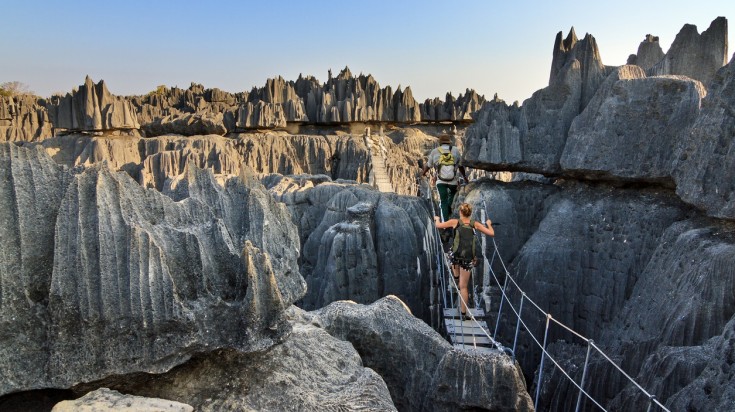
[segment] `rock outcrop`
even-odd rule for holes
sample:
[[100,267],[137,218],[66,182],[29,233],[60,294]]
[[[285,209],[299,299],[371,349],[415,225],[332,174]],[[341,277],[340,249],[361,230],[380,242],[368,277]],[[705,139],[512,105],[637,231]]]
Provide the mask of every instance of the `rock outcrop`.
[[166,374],[113,379],[103,383],[121,391],[147,397],[163,397],[192,405],[197,411],[250,410],[320,410],[396,411],[384,381],[374,370],[364,366],[359,354],[350,343],[330,336],[325,330],[300,316],[300,309],[290,308],[292,331],[286,340],[267,351],[256,353],[245,353],[229,350],[203,354]]
[[647,34],[644,40],[640,43],[636,54],[630,56],[627,62],[628,65],[636,65],[640,67],[644,70],[648,70],[661,61],[665,55],[659,44],[659,37]]
[[706,94],[704,86],[697,81],[681,76],[662,76],[646,78],[642,70],[636,66],[622,66],[610,75],[582,114],[576,117],[572,123],[560,162],[565,174],[597,175],[600,179],[643,181],[673,185],[672,168],[682,140],[682,130],[686,130],[698,116],[701,100]]
[[63,387],[112,375],[139,372],[163,372],[183,362],[196,353],[221,348],[232,348],[247,352],[264,349],[281,340],[288,330],[283,310],[303,295],[305,285],[297,270],[298,235],[283,207],[251,178],[230,179],[222,189],[209,173],[190,167],[186,177],[187,199],[178,203],[157,192],[142,187],[123,172],[111,172],[105,164],[97,164],[72,177],[61,170],[38,148],[21,148],[4,143],[1,161],[6,205],[2,209],[3,250],[16,250],[4,258],[1,273],[3,296],[0,305],[4,334],[2,339],[0,393],[48,387]]
[[78,90],[68,93],[63,97],[52,98],[48,107],[48,114],[55,128],[70,131],[79,131],[96,132],[122,129],[127,130],[140,128],[134,107],[130,101],[124,98],[113,96],[108,90],[104,81],[94,84],[91,78],[87,76],[83,85],[79,86]]
[[[336,300],[348,299],[361,303],[370,303],[389,294],[397,295],[408,305],[416,316],[429,322],[430,310],[424,299],[429,295],[436,264],[431,253],[436,246],[431,229],[430,209],[423,199],[378,192],[368,187],[337,183],[324,183],[314,186],[310,185],[277,195],[288,206],[301,234],[301,272],[308,284],[307,293],[299,305],[308,310],[316,309]],[[283,184],[282,179],[269,178],[268,188]]]
[[244,165],[259,174],[325,174],[334,179],[345,179],[363,182],[368,180],[369,168],[367,149],[363,137],[330,135],[292,135],[271,132],[260,134],[242,134],[233,139],[216,135],[196,136],[161,136],[154,138],[138,138],[132,137],[68,135],[45,140],[41,144],[56,161],[69,167],[87,166],[106,161],[112,169],[124,170],[144,186],[162,190],[186,170],[188,164],[193,164],[202,169],[210,169],[221,179],[239,175]]
[[485,101],[484,96],[478,95],[474,90],[466,89],[465,95],[460,94],[456,99],[450,92],[446,94],[444,103],[438,98],[430,99],[426,99],[424,103],[420,105],[421,109],[421,121],[469,121],[473,120],[473,115],[480,110]]
[[727,43],[727,21],[725,17],[718,17],[712,22],[707,30],[699,34],[696,26],[687,23],[677,35],[663,59],[647,71],[649,75],[683,75],[699,81],[708,86],[716,71],[727,63],[728,56]]
[[673,175],[677,186],[677,194],[686,202],[692,204],[705,211],[708,215],[735,221],[735,141],[733,130],[735,126],[735,58],[728,65],[719,70],[711,83],[709,95],[702,101],[702,109],[690,129],[683,131],[682,143],[676,155],[677,161],[674,165]]
[[559,160],[565,145],[571,123],[587,105],[611,69],[602,64],[595,39],[589,34],[579,42],[573,28],[565,39],[558,32],[555,44],[549,86],[536,92],[519,107],[509,106],[499,99],[495,99],[484,107],[476,116],[476,123],[467,130],[463,158],[464,165],[491,170],[517,170],[535,173],[556,174],[560,172]]
[[122,394],[116,391],[105,388],[101,388],[91,392],[80,398],[73,401],[63,401],[54,406],[51,412],[90,412],[119,410],[123,410],[131,412],[157,411],[164,412],[193,412],[193,407],[179,402],[162,399],[152,398],[147,398]]
[[19,95],[17,96],[0,96],[0,141],[39,141],[52,135],[52,125],[45,107],[45,101],[30,95]]
[[[673,59],[687,67],[698,67],[705,71],[695,73],[682,68],[662,71],[650,69],[647,76],[642,69],[630,65],[613,68],[603,66],[593,38],[589,36],[579,42],[572,30],[564,40],[560,33],[556,39],[549,86],[538,91],[521,106],[510,106],[497,99],[485,104],[476,116],[477,122],[467,129],[462,164],[491,171],[509,171],[526,172],[577,179],[608,180],[619,184],[640,183],[674,187],[682,200],[703,210],[711,217],[735,219],[732,157],[728,148],[732,145],[732,134],[727,127],[733,122],[732,63],[721,68],[726,47],[726,20],[718,17],[701,37],[692,26],[685,26],[664,60]],[[656,43],[651,36],[646,43]]]
[[406,411],[446,411],[473,408],[502,411],[529,411],[534,409],[518,367],[509,357],[500,351],[493,354],[468,354],[455,349],[428,326],[412,317],[400,300],[389,296],[368,306],[358,305],[352,302],[336,302],[314,313],[330,335],[351,342],[361,356],[365,365],[377,371],[385,380],[397,408]]
[[223,116],[220,112],[216,114],[186,114],[179,116],[171,115],[156,119],[149,123],[143,125],[142,129],[147,137],[172,134],[188,136],[199,135],[223,135],[228,133],[223,121]]

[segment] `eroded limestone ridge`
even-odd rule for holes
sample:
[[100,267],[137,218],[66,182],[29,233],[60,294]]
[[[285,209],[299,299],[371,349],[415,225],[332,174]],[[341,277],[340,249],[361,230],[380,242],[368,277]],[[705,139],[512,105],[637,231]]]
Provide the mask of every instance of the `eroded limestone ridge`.
[[0,348],[0,393],[51,387],[63,388],[112,375],[140,372],[163,372],[183,362],[196,353],[221,348],[232,348],[246,352],[264,349],[282,340],[289,330],[283,310],[303,295],[306,286],[298,271],[298,235],[284,205],[277,204],[257,181],[244,177],[231,179],[221,188],[210,173],[191,166],[185,177],[186,201],[175,202],[160,192],[142,187],[125,173],[112,171],[104,162],[73,175],[56,164],[37,147],[25,148],[4,142],[0,147],[0,203],[0,231],[4,253],[0,263],[0,319],[3,331]]
[[123,97],[112,95],[102,79],[96,85],[88,76],[83,84],[69,94],[43,99],[27,96],[0,98],[0,136],[2,140],[19,141],[37,141],[55,134],[76,132],[155,136],[170,134],[190,135],[225,134],[257,129],[283,129],[305,125],[341,125],[358,122],[381,123],[404,123],[447,121],[468,122],[485,101],[484,97],[469,89],[455,98],[450,92],[446,96],[446,101],[436,98],[420,103],[414,98],[410,87],[393,89],[389,86],[382,88],[371,75],[354,75],[346,67],[334,78],[330,71],[328,81],[323,84],[313,76],[301,76],[295,81],[287,81],[281,77],[268,79],[263,87],[255,87],[249,92],[229,93],[216,88],[207,90],[201,85],[192,83],[188,89],[161,86],[147,95]]
[[[712,217],[735,219],[735,189],[731,184],[735,167],[735,146],[730,127],[735,121],[732,87],[734,74],[731,63],[725,66],[727,21],[720,16],[702,35],[696,34],[696,28],[686,25],[662,61],[665,69],[648,68],[631,65],[612,67],[602,65],[594,38],[590,35],[579,41],[573,29],[564,40],[559,32],[556,39],[549,86],[536,92],[520,106],[510,106],[498,99],[488,102],[476,116],[477,122],[467,129],[463,161],[466,165],[487,170],[508,170],[556,176],[627,183],[633,182],[674,187],[681,199],[704,210]],[[640,57],[650,63],[657,39],[648,35]]]

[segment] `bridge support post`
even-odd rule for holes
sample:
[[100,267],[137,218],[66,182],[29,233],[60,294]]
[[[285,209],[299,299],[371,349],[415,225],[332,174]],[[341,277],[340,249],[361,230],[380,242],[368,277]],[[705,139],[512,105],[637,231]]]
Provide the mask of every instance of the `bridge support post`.
[[588,368],[591,350],[593,342],[590,338],[586,341],[588,345],[586,357],[583,370],[583,374],[580,383],[580,390],[577,401],[575,412],[579,412],[580,407],[583,393],[582,393],[586,379]]
[[548,334],[550,319],[552,318],[551,314],[546,314],[546,322],[544,338],[542,350],[542,356],[540,361],[539,372],[535,397],[534,405],[534,409],[538,411],[538,404],[542,382],[543,376],[543,370],[546,352]]
[[513,344],[513,355],[512,357],[515,362],[516,356],[515,354],[516,350],[517,342],[520,326],[524,300],[527,294],[523,293],[521,297],[521,299],[519,307],[517,323],[515,333]]
[[506,272],[506,275],[501,295],[501,299],[499,307],[498,315],[496,320],[496,324],[493,336],[493,339],[496,339],[497,333],[499,329],[499,326],[501,318],[503,306],[505,300],[507,288],[508,280],[509,276]]

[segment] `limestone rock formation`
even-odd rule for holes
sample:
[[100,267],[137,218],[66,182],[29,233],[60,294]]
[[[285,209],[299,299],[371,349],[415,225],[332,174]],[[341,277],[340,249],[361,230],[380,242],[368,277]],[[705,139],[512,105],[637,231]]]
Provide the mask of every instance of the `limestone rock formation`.
[[735,59],[726,66],[719,70],[711,83],[710,92],[702,102],[702,108],[700,114],[690,129],[684,131],[681,148],[677,154],[673,173],[677,188],[677,193],[684,201],[704,210],[708,215],[735,221],[735,145],[733,130],[735,123]]
[[61,201],[70,178],[39,148],[22,148],[10,143],[0,143],[0,249],[3,253],[0,263],[0,323],[0,379],[0,395],[16,390],[44,387],[47,343],[50,338],[46,326],[49,317],[48,302],[54,255],[54,230]]
[[351,342],[361,356],[366,366],[372,368],[382,376],[398,409],[409,411],[429,410],[442,411],[477,408],[502,411],[524,411],[533,410],[532,401],[525,389],[525,384],[517,366],[508,356],[499,351],[495,354],[472,355],[456,350],[427,325],[413,318],[401,301],[391,295],[368,306],[359,305],[352,302],[336,302],[314,313],[331,335]]
[[184,172],[190,163],[204,169],[211,169],[213,173],[221,178],[239,175],[244,164],[259,174],[279,173],[284,174],[326,174],[335,179],[346,179],[362,182],[368,180],[369,166],[366,146],[363,137],[330,135],[325,136],[297,135],[270,132],[261,134],[243,134],[231,139],[216,135],[196,136],[181,136],[171,135],[145,139],[132,137],[68,135],[45,140],[41,143],[47,151],[58,163],[71,167],[80,165],[87,166],[106,161],[113,170],[124,170],[144,186],[163,190],[169,182]]
[[95,165],[72,177],[59,170],[39,148],[21,148],[5,143],[0,164],[8,204],[3,209],[4,250],[17,250],[6,257],[2,267],[3,297],[0,308],[4,334],[0,361],[3,365],[0,393],[47,387],[63,387],[112,375],[136,372],[163,372],[188,359],[194,353],[221,348],[234,348],[244,351],[262,350],[281,340],[288,328],[282,311],[303,294],[305,285],[297,270],[297,228],[289,223],[285,208],[252,179],[231,179],[222,189],[209,173],[190,167],[186,180],[188,199],[177,203],[155,191],[145,189],[124,173],[110,171],[105,164]]
[[665,55],[659,44],[659,37],[647,34],[644,40],[639,45],[636,55],[631,55],[627,63],[629,65],[636,65],[640,67],[644,70],[648,70],[663,59]]
[[171,115],[156,119],[153,121],[142,126],[145,135],[149,137],[167,134],[174,134],[187,136],[198,135],[223,135],[228,133],[223,121],[223,115],[220,113],[212,115],[208,114],[186,114],[181,116]]
[[0,141],[38,141],[46,138],[52,136],[52,125],[45,107],[45,101],[30,95],[20,95],[16,96],[0,96]]
[[[308,292],[299,305],[308,310],[319,308],[335,300],[348,299],[368,304],[388,294],[398,295],[408,305],[416,316],[428,321],[430,317],[429,307],[423,303],[429,294],[435,265],[431,252],[436,246],[430,227],[432,220],[426,202],[418,198],[381,193],[367,187],[336,183],[323,183],[312,187],[306,186],[278,196],[288,206],[301,233],[301,272],[308,284]],[[271,178],[269,188],[280,182]]]
[[[542,221],[512,263],[512,270],[524,290],[545,310],[553,314],[556,319],[588,337],[597,340],[605,325],[620,312],[667,227],[684,216],[686,209],[675,197],[663,191],[642,191],[601,188],[596,189],[573,185],[549,200],[550,206]],[[525,358],[531,351],[521,350],[520,362],[526,368],[536,367],[538,359]],[[549,335],[552,342],[559,336],[553,333]]]
[[560,172],[559,160],[565,145],[569,128],[573,120],[587,105],[611,69],[602,64],[595,39],[589,34],[579,42],[573,28],[564,40],[560,31],[555,43],[549,86],[536,92],[519,107],[507,105],[498,98],[486,105],[477,115],[476,123],[467,130],[463,163],[468,166],[487,168],[491,170],[520,170],[534,173],[555,174]]
[[[696,379],[675,394],[666,404],[673,410],[689,409],[694,410],[728,410],[735,402],[735,377],[732,364],[735,363],[735,317],[724,327],[722,335],[714,338],[701,347],[692,348],[706,356],[703,363],[704,367]],[[685,364],[687,354],[683,353],[677,360]]]
[[566,174],[585,174],[604,178],[656,182],[673,185],[671,174],[676,155],[681,143],[682,130],[686,130],[698,116],[701,100],[706,94],[703,84],[682,76],[663,76],[646,78],[642,70],[636,66],[622,66],[609,76],[585,111],[573,120],[560,162]]
[[107,380],[106,384],[124,392],[144,396],[172,399],[192,405],[197,411],[250,410],[344,410],[367,411],[396,411],[385,383],[375,371],[364,366],[359,354],[349,342],[333,338],[320,327],[298,315],[301,311],[293,307],[289,310],[292,332],[285,341],[264,352],[246,353],[229,350],[206,353],[165,374],[140,376]]
[[[666,229],[659,244],[639,278],[625,306],[602,338],[624,361],[632,373],[639,374],[639,379],[664,400],[677,399],[680,406],[689,406],[680,402],[687,398],[678,393],[687,386],[693,386],[683,392],[692,395],[694,387],[704,390],[702,381],[711,381],[714,370],[718,381],[733,381],[731,364],[727,362],[726,347],[735,343],[732,326],[735,322],[735,297],[732,293],[735,283],[735,273],[731,270],[735,262],[735,225],[708,219],[697,218],[675,223]],[[619,395],[617,401],[628,409],[645,405],[647,400],[629,393]],[[718,393],[719,402],[727,399],[725,393]],[[700,396],[693,396],[698,404],[706,400]],[[714,367],[712,359],[719,359],[718,366]],[[656,378],[652,378],[650,371],[657,371]],[[641,312],[641,306],[649,309]]]
[[421,121],[468,121],[472,120],[475,113],[480,110],[485,101],[484,96],[479,95],[473,90],[467,89],[464,95],[460,94],[457,98],[454,98],[451,93],[447,93],[443,103],[439,98],[430,99],[426,99],[424,103],[420,105],[421,111]]
[[101,388],[73,401],[63,401],[54,406],[51,412],[87,412],[110,411],[144,412],[153,410],[163,412],[189,412],[193,411],[193,407],[179,402],[162,399],[152,398],[147,398],[122,394],[116,391],[105,388]]
[[130,101],[124,98],[113,96],[108,90],[103,80],[96,84],[87,76],[84,84],[79,86],[78,90],[61,97],[52,98],[48,107],[49,116],[55,128],[71,131],[102,131],[124,129],[140,129],[135,110]]
[[[139,122],[149,136],[171,133],[188,135],[213,133],[218,134],[225,134],[219,130],[223,126],[228,132],[234,131],[239,104],[247,100],[247,93],[228,93],[216,88],[212,89],[206,89],[200,84],[192,83],[188,90],[175,87],[170,88],[163,86],[145,96],[133,96],[129,98],[136,110]],[[211,126],[207,126],[207,133],[182,130],[183,124],[175,119],[214,119],[215,132]],[[161,131],[160,122],[167,125]],[[201,131],[201,126],[195,123],[196,128]],[[176,127],[176,131],[171,131],[171,127]],[[176,126],[167,124],[176,122]]]
[[677,35],[663,59],[647,71],[649,75],[683,75],[700,81],[707,86],[714,76],[715,72],[727,63],[728,56],[727,43],[727,18],[719,17],[712,21],[707,30],[699,34],[696,26],[687,23]]
[[356,122],[385,122],[410,123],[422,121],[461,120],[470,120],[472,113],[479,109],[484,99],[472,90],[467,90],[466,95],[455,99],[448,93],[446,104],[438,99],[429,100],[422,106],[414,99],[410,87],[402,89],[399,85],[395,93],[390,86],[382,88],[371,75],[354,76],[347,66],[334,78],[330,71],[328,81],[323,84],[312,76],[301,76],[295,81],[287,81],[280,77],[268,79],[264,87],[252,89],[248,94],[247,101],[239,107],[236,125],[238,129],[281,128],[292,122],[314,124],[338,124]]

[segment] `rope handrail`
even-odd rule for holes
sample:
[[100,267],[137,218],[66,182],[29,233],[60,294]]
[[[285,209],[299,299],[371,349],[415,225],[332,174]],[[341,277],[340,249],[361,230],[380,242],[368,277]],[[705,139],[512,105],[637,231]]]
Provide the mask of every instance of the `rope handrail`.
[[[602,410],[605,411],[607,410],[602,406],[578,384],[561,366],[551,355],[536,337],[530,332],[530,328],[528,326],[522,319],[520,314],[510,301],[505,291],[501,289],[501,292],[503,296],[508,302],[511,309],[519,321],[528,332],[533,341],[556,367],[560,370],[562,374],[590,400]],[[501,284],[494,271],[490,269],[492,274],[498,285]],[[552,315],[547,315],[548,319],[553,319]]]
[[[642,392],[650,401],[648,411],[655,405],[659,407],[664,411],[670,412],[656,397],[648,392],[619,366],[592,341],[565,324],[555,319],[551,314],[546,312],[526,294],[510,273],[501,255],[496,241],[492,237],[493,247],[492,261],[488,262],[484,242],[482,253],[484,263],[488,265],[485,274],[491,273],[494,280],[501,292],[501,298],[495,331],[495,336],[498,331],[504,301],[506,301],[517,318],[515,341],[517,341],[520,324],[526,330],[533,341],[541,350],[542,354],[534,404],[536,408],[542,383],[543,365],[544,358],[548,358],[552,363],[572,385],[579,390],[576,411],[580,408],[582,394],[603,411],[607,410],[583,388],[585,384],[590,356],[590,348],[594,348],[606,361],[614,366],[625,378]],[[551,322],[556,324],[568,332],[587,343],[587,355],[581,380],[578,384],[548,351],[546,347],[549,326]],[[541,344],[521,316],[524,301],[528,301],[539,312],[543,314],[546,320],[544,343]],[[437,269],[440,279],[444,309],[448,308],[446,294],[447,289],[444,282],[446,274],[452,271],[442,247],[438,229],[434,225],[434,237],[439,240],[436,244],[437,262]],[[469,311],[469,318],[482,330],[485,335],[499,350],[503,351],[503,347],[477,320],[469,309],[468,303],[464,301],[456,282],[452,276],[451,285],[456,292],[460,301],[457,309],[458,313],[462,302]],[[520,309],[516,310],[507,293],[507,288],[509,280],[521,294],[521,304]],[[506,275],[504,284],[502,286],[496,273],[492,268],[496,255]],[[434,216],[436,216],[436,211],[432,197],[432,190],[430,186],[427,195]],[[516,342],[514,342],[512,354],[515,360]],[[483,214],[487,208],[483,199]],[[454,308],[454,301],[451,295],[451,307]],[[476,275],[474,267],[472,276]],[[455,328],[453,335],[457,336]],[[440,220],[445,221],[442,215]],[[463,326],[460,321],[460,330]]]
[[[650,401],[652,406],[654,404],[666,412],[670,412],[655,396],[649,393],[607,355],[591,340],[582,335],[563,323],[555,319],[551,314],[546,312],[527,295],[511,275],[506,266],[499,251],[497,244],[493,237],[494,257],[496,254],[505,272],[506,280],[510,280],[512,283],[522,295],[522,299],[529,301],[534,307],[548,319],[579,338],[584,341],[593,348],[600,354],[631,383],[641,391]],[[550,355],[533,334],[521,317],[508,296],[506,289],[500,282],[494,270],[490,266],[490,270],[497,285],[501,291],[502,297],[508,304],[518,319],[533,340],[542,350],[543,355],[548,357],[567,379],[593,402],[604,411],[605,409],[579,386],[568,374]],[[483,256],[486,252],[483,249]]]

